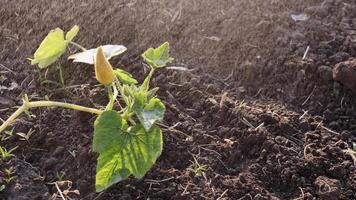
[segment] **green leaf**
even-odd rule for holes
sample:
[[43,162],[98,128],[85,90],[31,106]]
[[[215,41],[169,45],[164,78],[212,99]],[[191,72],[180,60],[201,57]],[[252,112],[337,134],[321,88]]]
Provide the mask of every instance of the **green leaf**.
[[150,48],[145,51],[142,55],[144,59],[151,67],[156,68],[160,68],[164,67],[169,63],[173,61],[173,57],[172,59],[169,55],[169,44],[170,43],[166,42],[162,44],[162,45],[155,49],[154,48]]
[[[118,112],[114,111],[106,111],[101,114],[97,119],[94,124],[95,129],[94,133],[93,146],[93,150],[96,152],[100,153],[104,151],[109,147],[117,145],[116,144],[116,139],[118,136],[111,133],[109,133],[113,131],[116,132],[123,132],[127,130],[128,126],[126,121],[122,118],[121,117]],[[108,132],[105,134],[97,134],[96,129],[100,129],[101,133],[104,131]]]
[[150,100],[156,95],[156,93],[159,89],[159,87],[156,87],[152,89],[147,92],[147,99]]
[[64,32],[60,28],[56,28],[56,29],[50,31],[49,33],[42,42],[39,47],[36,51],[33,59],[30,59],[32,65],[38,64],[39,68],[43,69],[47,67],[51,64],[58,60],[61,55],[65,52],[67,46],[67,42],[64,38]]
[[137,82],[137,80],[132,77],[132,75],[124,70],[120,69],[115,69],[114,72],[117,77],[125,84],[136,84]]
[[99,116],[95,122],[94,133],[94,150],[99,153],[96,178],[96,191],[99,192],[118,182],[127,178],[132,174],[138,178],[142,178],[145,174],[152,166],[162,151],[163,142],[162,141],[162,131],[156,126],[151,128],[150,132],[146,132],[144,128],[140,125],[128,128],[125,120],[120,117],[119,113],[112,111],[105,111]]
[[[143,109],[138,108],[140,107],[134,105],[134,111],[136,114],[139,120],[147,132],[148,131],[149,131],[156,121],[160,121],[163,120],[164,116],[165,108],[164,104],[157,98],[152,98],[147,105],[145,105]],[[135,96],[135,104],[137,100],[137,96]],[[145,94],[145,98],[147,98],[147,94]]]
[[[73,59],[73,62],[78,62],[90,64],[94,64],[94,58],[96,54],[97,48],[93,48],[86,51],[75,54],[72,55],[67,58],[69,59]],[[122,45],[104,45],[102,46],[105,56],[108,60],[113,57],[121,54],[126,51],[126,47]]]
[[141,112],[143,109],[147,101],[147,94],[148,93],[139,91],[137,92],[136,92],[132,94],[134,101],[133,108],[135,112]]
[[79,26],[75,25],[71,28],[71,30],[66,33],[66,40],[68,41],[72,41],[79,31]]

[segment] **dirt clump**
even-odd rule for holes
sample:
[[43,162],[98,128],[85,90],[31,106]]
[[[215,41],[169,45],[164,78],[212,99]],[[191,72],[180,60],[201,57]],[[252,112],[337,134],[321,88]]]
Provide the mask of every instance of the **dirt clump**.
[[334,68],[333,71],[333,76],[334,80],[341,82],[344,86],[355,92],[356,92],[356,60],[354,57],[353,59],[343,62],[338,63]]

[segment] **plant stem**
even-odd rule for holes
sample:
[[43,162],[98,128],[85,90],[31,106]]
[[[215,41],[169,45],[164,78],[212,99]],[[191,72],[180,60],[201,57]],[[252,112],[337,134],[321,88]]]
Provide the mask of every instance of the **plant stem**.
[[104,111],[102,111],[98,109],[86,107],[74,104],[66,103],[62,102],[50,101],[36,101],[34,102],[28,102],[27,105],[28,108],[43,107],[61,107],[69,109],[81,111],[90,113],[95,114],[100,114]]
[[[106,108],[106,110],[112,110],[116,99],[118,95],[118,92],[116,87],[114,83],[113,83],[109,86],[107,86],[108,90],[109,102]],[[114,89],[114,93],[113,91]]]
[[85,51],[87,51],[87,49],[77,43],[73,42],[74,41],[69,41],[69,43],[76,47],[78,49],[84,52]]
[[155,68],[151,67],[151,69],[149,73],[145,79],[142,85],[140,86],[146,91],[148,91],[150,82],[153,75],[155,71]]
[[0,133],[8,126],[21,114],[26,111],[30,108],[43,107],[61,107],[76,110],[90,113],[98,115],[102,113],[102,111],[97,109],[81,106],[73,104],[60,102],[52,101],[41,101],[29,102],[28,100],[24,99],[24,101],[23,105],[16,110],[16,112],[11,115],[0,127]]

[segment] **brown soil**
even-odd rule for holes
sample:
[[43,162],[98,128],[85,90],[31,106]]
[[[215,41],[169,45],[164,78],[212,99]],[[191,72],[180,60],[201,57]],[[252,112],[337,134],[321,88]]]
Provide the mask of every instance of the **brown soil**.
[[[356,168],[351,157],[344,151],[356,141],[356,98],[349,84],[343,85],[333,80],[333,68],[341,62],[351,62],[356,56],[356,4],[354,0],[257,0],[151,1],[93,1],[36,1],[2,0],[0,10],[0,118],[5,119],[15,110],[14,106],[20,105],[22,96],[27,92],[32,100],[43,99],[46,94],[51,100],[66,101],[88,106],[106,105],[105,91],[97,84],[92,67],[62,60],[66,87],[40,83],[45,75],[48,80],[58,81],[58,70],[55,65],[47,71],[39,72],[25,60],[31,56],[42,39],[50,29],[61,27],[67,30],[75,23],[82,28],[76,40],[88,48],[104,44],[123,44],[129,49],[122,57],[113,59],[112,63],[133,73],[138,79],[142,79],[144,72],[140,54],[147,48],[169,40],[175,62],[171,65],[190,69],[185,71],[168,69],[157,73],[152,84],[160,87],[159,96],[166,103],[167,109],[164,124],[164,150],[158,161],[142,180],[132,178],[122,182],[99,194],[94,192],[94,182],[96,157],[91,148],[93,128],[87,124],[94,121],[93,115],[55,108],[33,109],[31,118],[24,115],[13,124],[14,132],[28,132],[31,128],[35,132],[28,141],[22,141],[17,135],[1,143],[8,148],[19,146],[10,162],[0,164],[1,171],[10,166],[16,166],[17,178],[0,193],[0,199],[47,199],[58,190],[50,183],[56,181],[58,173],[65,173],[64,179],[72,182],[72,190],[78,189],[81,195],[71,194],[72,199],[247,199],[356,199]],[[191,169],[194,158],[207,169],[201,176],[195,176]],[[290,15],[304,13],[310,17],[304,21],[294,21]],[[302,59],[308,45],[309,49],[306,58]]]

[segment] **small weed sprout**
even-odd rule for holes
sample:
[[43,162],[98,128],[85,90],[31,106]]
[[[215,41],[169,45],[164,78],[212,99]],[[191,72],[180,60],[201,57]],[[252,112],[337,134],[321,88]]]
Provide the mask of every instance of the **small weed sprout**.
[[65,180],[65,174],[66,176],[65,172],[59,171],[61,172],[56,171],[56,177],[57,181],[61,182]]
[[190,161],[192,162],[192,167],[191,167],[187,169],[192,172],[194,175],[196,177],[204,175],[204,174],[206,170],[206,165],[201,165],[193,155],[193,157],[194,161]]
[[16,176],[14,175],[16,172],[16,170],[12,167],[8,168],[7,167],[4,171],[5,177],[4,176],[4,181],[8,184],[15,179],[16,179]]
[[[105,45],[91,49],[87,49],[73,41],[79,30],[79,26],[74,26],[70,31],[65,34],[63,30],[59,28],[50,31],[34,54],[34,58],[30,59],[32,65],[37,65],[40,69],[44,69],[55,62],[65,53],[68,46],[71,45],[83,52],[76,53],[67,58],[75,62],[86,63],[94,66],[96,78],[107,90],[109,99],[105,109],[91,108],[73,104],[47,100],[39,101],[31,101],[26,94],[23,99],[23,105],[4,122],[0,127],[0,132],[4,131],[21,113],[26,112],[31,108],[44,107],[61,107],[91,113],[97,115],[94,126],[93,150],[99,154],[97,161],[95,191],[100,192],[112,185],[127,178],[132,175],[138,178],[142,178],[155,162],[161,153],[163,148],[162,131],[157,122],[163,120],[165,110],[165,106],[160,99],[156,97],[157,88],[150,89],[150,82],[153,75],[156,71],[164,67],[174,59],[169,56],[169,43],[164,43],[157,48],[149,48],[141,55],[150,68],[150,71],[141,84],[129,73],[122,69],[113,67],[109,61],[113,57],[121,54],[126,51],[126,47],[119,45]],[[19,135],[27,141],[33,132],[26,134]],[[60,69],[60,79],[61,85],[64,85],[63,73]],[[9,152],[3,151],[4,157],[9,156]]]
[[4,131],[4,135],[1,136],[1,141],[5,141],[11,139],[9,138],[13,137],[14,129],[13,127],[10,131]]
[[20,140],[29,142],[29,140],[32,135],[35,131],[31,129],[26,133],[19,132],[15,134],[18,135],[20,138]]
[[10,157],[15,156],[11,153],[18,148],[17,146],[13,148],[8,151],[7,149],[6,151],[6,148],[0,146],[0,152],[1,158],[3,161],[7,161]]

